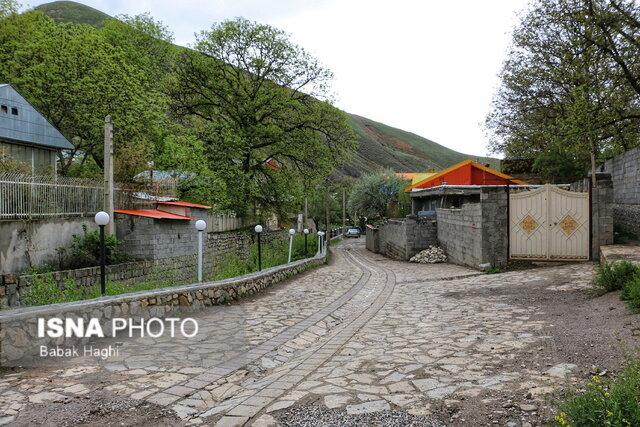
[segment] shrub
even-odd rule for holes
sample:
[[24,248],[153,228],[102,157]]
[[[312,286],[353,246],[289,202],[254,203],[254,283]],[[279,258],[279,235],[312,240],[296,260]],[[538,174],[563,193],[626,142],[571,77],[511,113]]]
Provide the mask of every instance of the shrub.
[[623,426],[640,425],[640,362],[629,362],[615,378],[610,380],[603,379],[595,375],[587,385],[585,391],[578,393],[574,392],[570,393],[557,405],[558,414],[554,419],[555,425],[564,426]]
[[627,261],[620,261],[622,262],[609,263],[597,266],[596,276],[594,280],[594,285],[597,290],[604,293],[623,289],[626,282],[628,282],[638,271],[638,267]]
[[621,299],[625,301],[630,308],[637,311],[640,310],[640,273],[636,273],[634,276],[625,283],[623,289],[621,293]]
[[[81,268],[99,265],[100,259],[100,235],[99,230],[88,231],[86,225],[83,225],[83,234],[79,236],[74,234],[68,263],[68,268]],[[105,235],[105,252],[106,264],[113,264],[125,261],[127,257],[118,250],[119,243],[114,235]]]

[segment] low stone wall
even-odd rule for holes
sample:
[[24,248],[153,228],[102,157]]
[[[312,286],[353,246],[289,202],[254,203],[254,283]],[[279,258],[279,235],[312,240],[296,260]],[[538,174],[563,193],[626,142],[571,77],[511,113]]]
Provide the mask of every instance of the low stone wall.
[[28,363],[37,359],[37,349],[42,345],[70,346],[84,343],[83,339],[75,339],[37,337],[37,322],[39,318],[83,318],[87,323],[89,318],[99,318],[104,331],[110,331],[111,319],[121,317],[129,317],[137,319],[147,319],[151,317],[165,317],[180,311],[194,311],[206,307],[230,302],[256,293],[307,269],[324,264],[326,259],[324,254],[315,257],[272,268],[237,278],[214,282],[173,287],[100,298],[91,300],[36,307],[27,307],[0,312],[0,366],[13,366],[17,363]]
[[451,209],[437,208],[438,223],[437,230],[439,244],[444,249],[449,261],[475,268],[498,267],[504,267],[508,261],[508,193],[504,187],[482,187],[480,195],[480,203],[467,203],[462,205],[460,209]]
[[[193,245],[193,255],[187,255],[129,262],[106,267],[106,280],[133,284],[156,278],[161,278],[165,280],[173,280],[179,283],[188,283],[196,280],[197,256],[195,252],[197,245]],[[246,261],[251,254],[251,247],[254,243],[255,235],[248,230],[239,230],[231,232],[209,233],[206,238],[203,260],[203,274],[210,277],[217,273],[221,262],[228,256],[233,254]],[[43,280],[45,275],[23,275],[5,274],[0,276],[0,309],[11,307],[18,307],[24,305],[24,298],[34,280],[39,279]],[[57,271],[47,274],[60,286],[64,286],[66,281],[73,280],[78,286],[87,287],[99,286],[100,277],[100,267],[89,267],[80,269]],[[287,236],[284,231],[265,231],[262,237],[262,241],[265,245],[280,241],[285,242]]]
[[401,260],[409,260],[413,255],[430,246],[437,244],[437,230],[436,221],[431,219],[420,219],[412,217],[404,219],[389,219],[379,230],[379,252],[390,258]]

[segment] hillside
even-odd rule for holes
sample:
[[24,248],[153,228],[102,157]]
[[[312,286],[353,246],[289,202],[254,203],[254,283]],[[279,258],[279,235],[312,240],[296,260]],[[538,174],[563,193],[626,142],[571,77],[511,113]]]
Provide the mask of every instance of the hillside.
[[102,26],[103,22],[107,19],[111,18],[111,16],[89,6],[79,3],[71,1],[56,1],[47,3],[34,7],[34,9],[42,12],[58,22],[71,22],[87,24],[98,27]]
[[[495,167],[499,166],[499,160],[462,154],[418,135],[385,125],[357,115],[350,114],[351,125],[358,136],[358,149],[348,163],[337,171],[339,175],[356,177],[367,172],[384,168],[390,168],[396,171],[423,171],[429,169],[441,169],[469,158],[485,163],[489,163]],[[57,21],[81,23],[100,27],[110,16],[94,8],[72,1],[57,1],[34,7]]]

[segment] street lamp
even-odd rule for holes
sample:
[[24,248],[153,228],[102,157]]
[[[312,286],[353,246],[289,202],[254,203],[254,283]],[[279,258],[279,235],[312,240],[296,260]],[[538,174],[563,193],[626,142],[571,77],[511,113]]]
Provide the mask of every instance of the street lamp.
[[292,254],[292,250],[293,236],[294,236],[296,232],[294,228],[290,228],[288,232],[290,237],[289,238],[289,251],[288,260],[289,264],[291,262]]
[[203,258],[203,232],[207,226],[206,222],[203,220],[196,220],[195,226],[198,232],[198,264],[197,266],[198,282],[202,282]]
[[304,234],[304,244],[305,252],[305,256],[306,258],[308,253],[307,246],[307,237],[309,233],[309,229],[308,228],[304,228],[303,232]]
[[317,234],[319,236],[318,243],[318,251],[321,255],[322,254],[323,248],[323,236],[326,234],[322,231],[318,231]]
[[103,211],[99,211],[101,212],[96,213],[94,219],[95,223],[99,226],[100,232],[100,285],[101,295],[104,296],[106,292],[106,280],[105,273],[106,268],[105,266],[106,262],[105,235],[105,226],[109,223],[110,219],[109,214]]
[[259,224],[254,227],[255,234],[256,233],[257,234],[258,252],[258,266],[260,272],[261,270],[261,234],[263,231],[263,226]]

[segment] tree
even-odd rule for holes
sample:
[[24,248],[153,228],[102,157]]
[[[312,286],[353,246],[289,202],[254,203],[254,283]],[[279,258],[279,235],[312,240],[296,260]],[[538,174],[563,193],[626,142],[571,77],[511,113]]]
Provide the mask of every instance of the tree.
[[4,18],[9,16],[17,14],[19,10],[22,6],[22,4],[14,0],[0,0],[0,18]]
[[61,173],[67,173],[79,164],[92,163],[102,168],[104,117],[111,114],[115,125],[114,140],[116,155],[116,179],[127,180],[145,167],[147,161],[152,158],[156,145],[165,137],[164,124],[168,104],[158,84],[161,74],[155,64],[161,60],[151,57],[144,44],[135,42],[141,33],[121,23],[108,20],[102,29],[80,24],[58,24],[39,12],[29,12],[19,15],[10,15],[0,21],[0,81],[11,83],[63,133],[76,146],[70,156],[60,157]]
[[634,117],[637,110],[637,94],[626,84],[621,85],[611,59],[596,45],[581,34],[596,34],[598,25],[590,15],[585,0],[539,0],[531,8],[514,31],[512,46],[501,74],[502,83],[493,103],[493,109],[487,119],[487,126],[493,132],[490,145],[494,152],[502,152],[509,158],[533,158],[536,169],[550,180],[558,176],[571,177],[578,169],[586,170],[589,162],[593,173],[598,158],[604,153],[627,148],[637,140],[640,130]]
[[352,218],[360,218],[365,217],[370,220],[374,220],[392,216],[402,217],[410,212],[410,199],[404,190],[409,183],[408,181],[398,176],[391,170],[365,175],[356,180],[353,185],[349,194],[347,205]]
[[240,18],[216,24],[198,36],[194,51],[185,50],[176,64],[175,85],[171,91],[175,112],[180,117],[191,122],[205,146],[210,169],[216,170],[226,182],[240,214],[252,209],[283,210],[299,205],[303,191],[302,181],[310,188],[325,177],[338,165],[342,163],[353,148],[355,139],[345,114],[330,105],[329,83],[332,76],[317,60],[291,41],[285,33],[272,27]]

